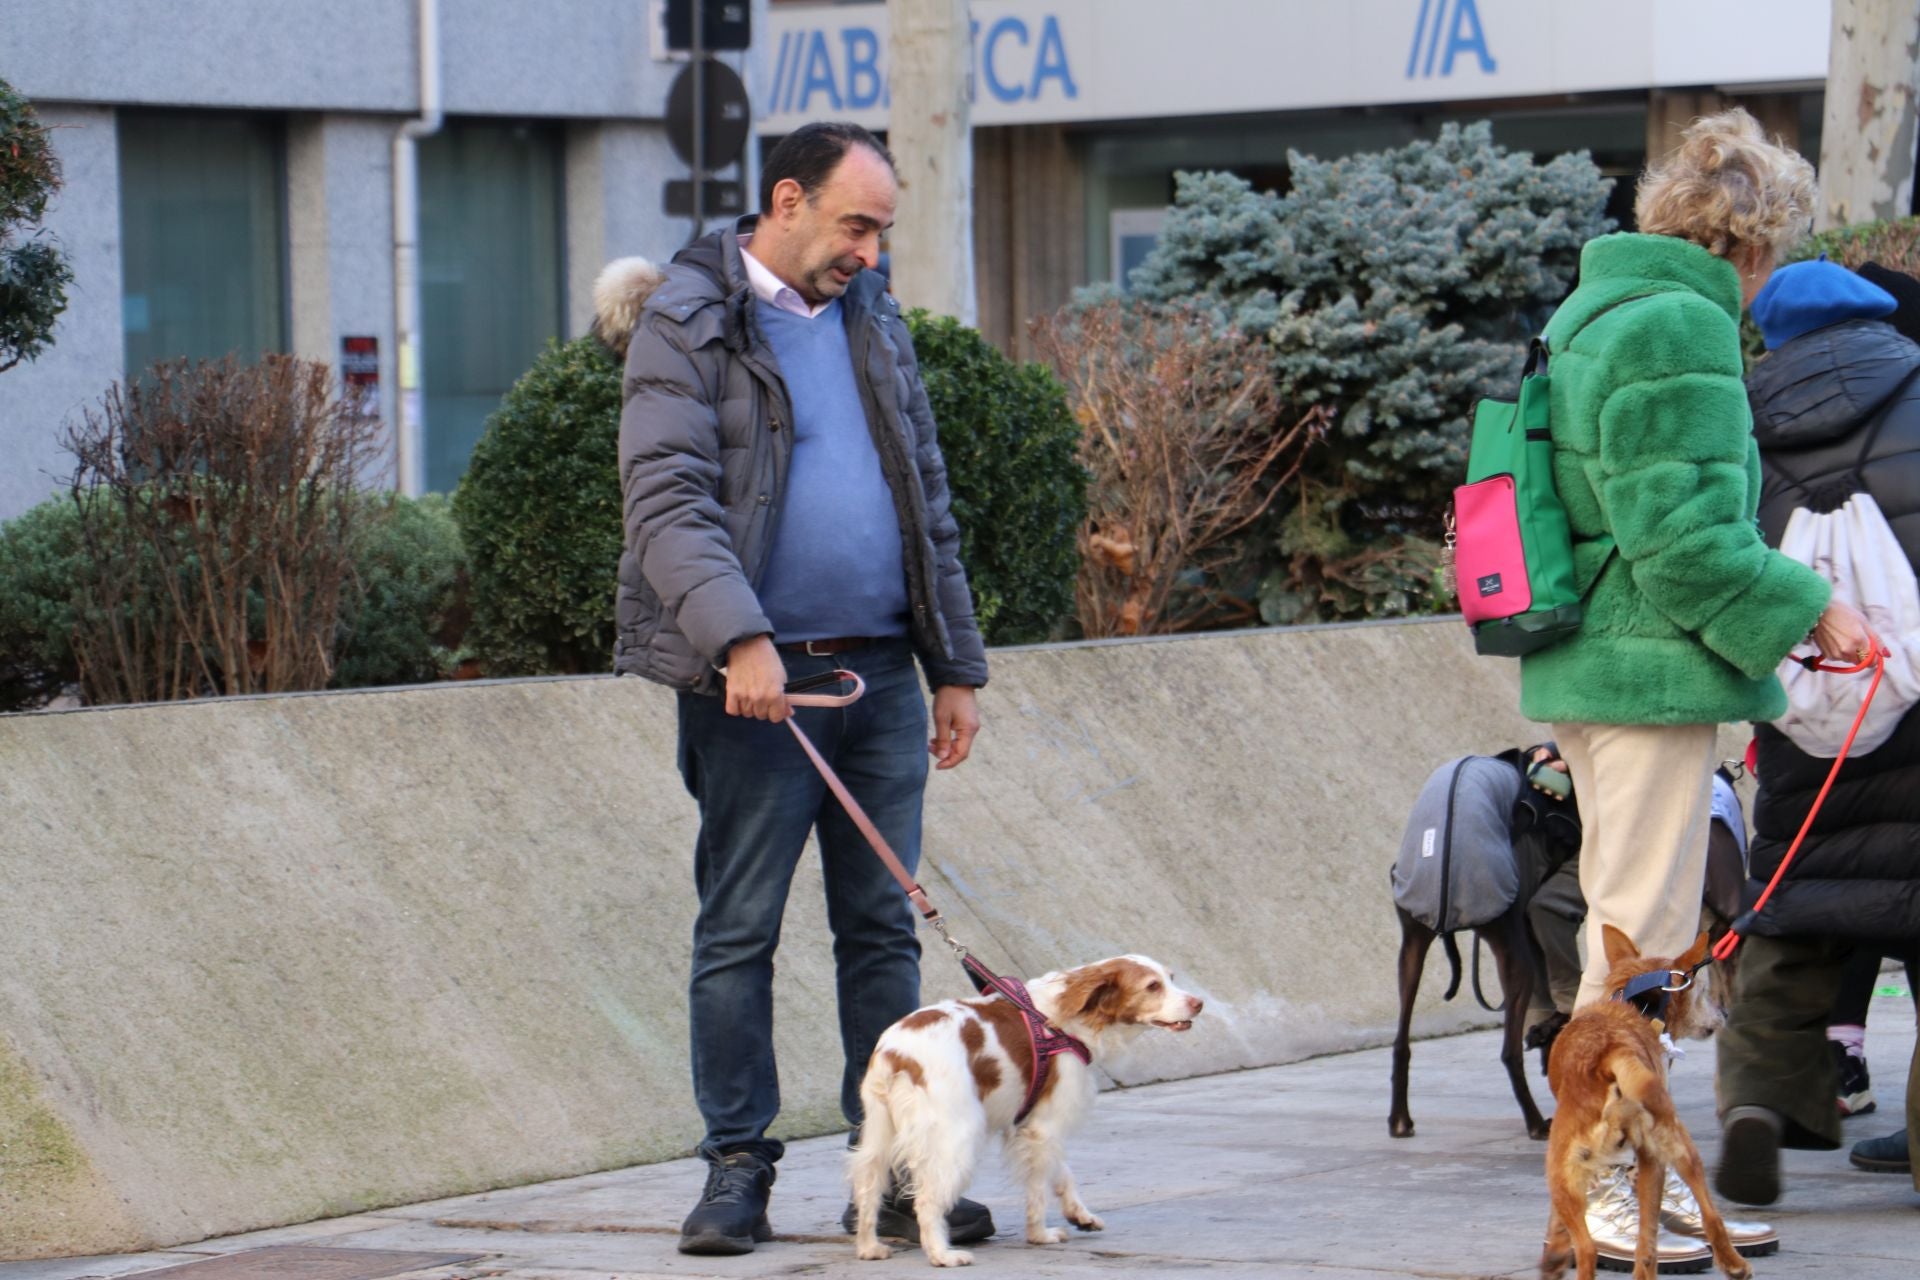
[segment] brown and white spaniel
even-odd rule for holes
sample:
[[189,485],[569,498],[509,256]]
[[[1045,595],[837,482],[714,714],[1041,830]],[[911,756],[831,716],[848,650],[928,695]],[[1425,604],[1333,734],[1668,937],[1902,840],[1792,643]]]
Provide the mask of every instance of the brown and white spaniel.
[[[858,1146],[850,1158],[858,1257],[869,1261],[887,1258],[892,1252],[876,1235],[878,1208],[891,1180],[899,1177],[912,1192],[923,1248],[932,1266],[968,1266],[973,1255],[950,1246],[945,1215],[967,1188],[989,1134],[1001,1137],[1011,1166],[1026,1188],[1026,1239],[1033,1244],[1060,1243],[1067,1233],[1046,1227],[1047,1191],[1057,1194],[1066,1219],[1085,1232],[1104,1225],[1080,1199],[1064,1156],[1063,1140],[1084,1119],[1097,1091],[1092,1067],[1070,1051],[1052,1055],[1040,1090],[1022,1119],[1035,1069],[1032,1035],[1020,1010],[1004,996],[991,996],[924,1007],[896,1023],[879,1038],[861,1087],[864,1118]],[[1031,1001],[1050,1026],[1080,1040],[1096,1058],[1151,1026],[1186,1032],[1204,1005],[1201,999],[1177,987],[1165,966],[1145,956],[1128,955],[1037,978],[1027,988]]]

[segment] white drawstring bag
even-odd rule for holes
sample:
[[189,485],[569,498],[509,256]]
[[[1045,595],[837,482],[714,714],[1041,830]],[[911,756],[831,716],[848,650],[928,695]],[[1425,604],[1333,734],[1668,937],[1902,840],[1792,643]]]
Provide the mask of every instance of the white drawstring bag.
[[[1887,742],[1908,710],[1920,701],[1920,677],[1915,650],[1920,644],[1920,581],[1874,498],[1858,491],[1838,510],[1817,514],[1803,507],[1793,511],[1779,549],[1834,583],[1834,599],[1851,604],[1866,616],[1870,629],[1889,651],[1883,683],[1860,729],[1851,755],[1866,754]],[[1852,677],[1809,671],[1790,657],[1778,670],[1789,700],[1789,712],[1773,723],[1809,756],[1832,759],[1839,754],[1865,694],[1868,672]]]

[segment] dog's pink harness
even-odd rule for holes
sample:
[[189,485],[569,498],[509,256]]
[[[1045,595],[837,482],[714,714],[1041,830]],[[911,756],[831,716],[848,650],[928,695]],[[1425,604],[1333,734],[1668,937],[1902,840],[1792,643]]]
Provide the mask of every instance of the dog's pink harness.
[[1021,1013],[1029,1033],[1032,1061],[1028,1088],[1022,1104],[1014,1119],[1016,1125],[1026,1118],[1043,1092],[1050,1075],[1053,1057],[1069,1052],[1090,1066],[1091,1054],[1085,1043],[1072,1035],[1051,1025],[1034,1004],[1022,979],[998,976],[969,954],[962,961],[975,985],[984,995],[990,990],[1012,1003]]

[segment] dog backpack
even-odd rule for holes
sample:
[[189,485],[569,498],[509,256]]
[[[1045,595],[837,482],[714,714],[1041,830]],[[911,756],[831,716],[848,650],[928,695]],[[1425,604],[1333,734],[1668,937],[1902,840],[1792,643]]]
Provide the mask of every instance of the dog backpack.
[[1513,814],[1524,785],[1519,771],[1507,761],[1488,756],[1464,756],[1443,764],[1430,775],[1415,802],[1391,876],[1394,902],[1422,923],[1442,934],[1487,923],[1505,912],[1519,896],[1519,867],[1513,851]]
[[[1572,533],[1552,476],[1552,442],[1549,419],[1549,348],[1544,336],[1531,340],[1516,397],[1510,401],[1482,397],[1475,405],[1466,484],[1457,488],[1447,535],[1460,607],[1481,655],[1522,656],[1563,639],[1581,626],[1585,594],[1576,583]],[[1615,308],[1648,295],[1636,295],[1603,307],[1585,322],[1589,324]]]

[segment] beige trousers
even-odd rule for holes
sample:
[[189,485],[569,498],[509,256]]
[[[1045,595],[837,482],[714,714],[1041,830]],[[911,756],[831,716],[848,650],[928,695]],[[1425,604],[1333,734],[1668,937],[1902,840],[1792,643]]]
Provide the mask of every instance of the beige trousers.
[[1628,934],[1643,955],[1671,957],[1682,953],[1697,936],[1706,868],[1717,729],[1714,725],[1663,726],[1559,723],[1552,725],[1561,754],[1569,764],[1583,827],[1579,865],[1581,888],[1587,904],[1585,966],[1577,1002],[1582,1006],[1603,996],[1608,968],[1600,929],[1608,923]]

